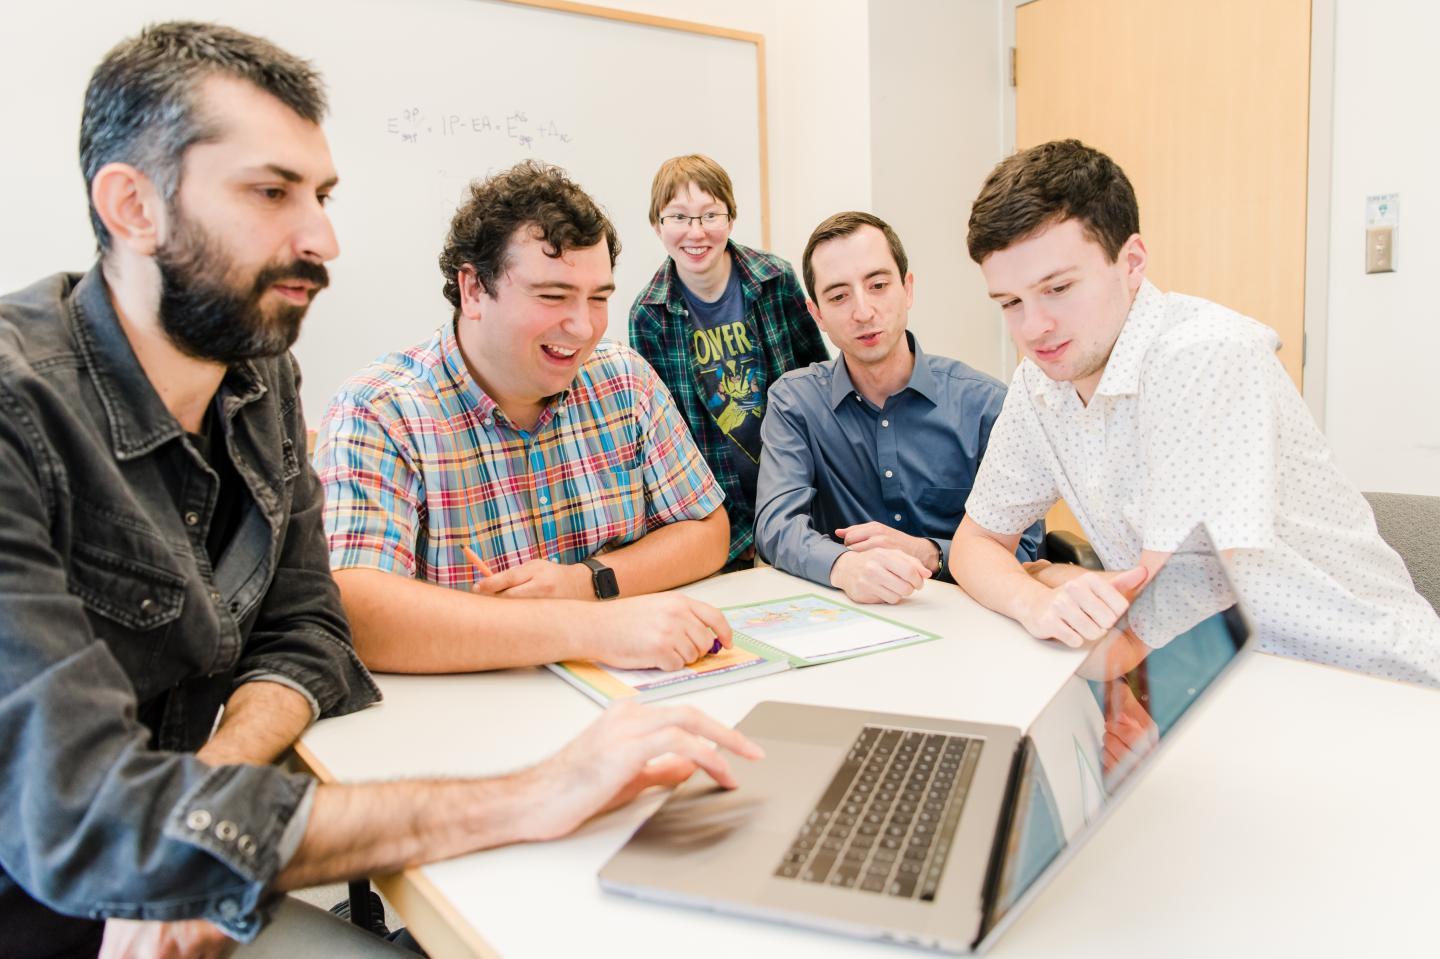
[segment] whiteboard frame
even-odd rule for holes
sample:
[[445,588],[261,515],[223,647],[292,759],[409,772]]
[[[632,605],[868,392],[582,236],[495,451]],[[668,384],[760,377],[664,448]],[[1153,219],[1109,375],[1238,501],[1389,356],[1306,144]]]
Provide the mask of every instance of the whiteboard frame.
[[680,31],[752,43],[756,46],[757,77],[761,239],[764,250],[771,250],[769,183],[765,40],[762,34],[685,20],[640,13],[567,0],[491,0],[497,2]]

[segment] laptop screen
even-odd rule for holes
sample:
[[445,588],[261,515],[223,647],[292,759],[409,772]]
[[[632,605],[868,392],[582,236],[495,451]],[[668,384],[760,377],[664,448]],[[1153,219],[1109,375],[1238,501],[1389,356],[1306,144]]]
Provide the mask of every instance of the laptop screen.
[[1009,809],[1010,825],[997,843],[985,933],[995,926],[1067,847],[1082,841],[1124,784],[1150,762],[1175,725],[1241,650],[1249,634],[1214,548],[1202,527],[1195,530],[1135,599],[1125,617],[1093,648],[1028,730]]

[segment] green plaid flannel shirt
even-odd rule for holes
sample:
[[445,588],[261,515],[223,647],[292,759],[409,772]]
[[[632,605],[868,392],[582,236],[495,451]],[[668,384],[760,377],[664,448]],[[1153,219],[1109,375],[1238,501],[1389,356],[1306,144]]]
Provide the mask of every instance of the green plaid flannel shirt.
[[[674,262],[668,258],[633,304],[629,318],[630,345],[653,366],[671,392],[706,461],[725,492],[731,532],[729,560],[733,560],[752,545],[754,532],[754,504],[745,500],[731,458],[730,441],[706,409],[690,353],[690,324]],[[744,315],[763,346],[763,390],[788,371],[830,359],[822,335],[807,310],[805,295],[793,269],[783,258],[728,241],[727,247],[740,278]]]

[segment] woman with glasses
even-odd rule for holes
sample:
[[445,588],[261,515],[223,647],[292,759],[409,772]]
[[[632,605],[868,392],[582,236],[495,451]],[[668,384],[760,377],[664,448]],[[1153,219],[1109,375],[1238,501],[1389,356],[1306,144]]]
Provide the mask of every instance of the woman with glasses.
[[723,488],[732,529],[727,571],[753,565],[754,498],[760,451],[760,428],[768,386],[787,371],[829,359],[820,332],[808,315],[804,293],[792,267],[780,257],[740,245],[729,238],[737,212],[731,179],[722,167],[709,157],[695,154],[665,160],[653,180],[649,219],[669,256],[631,307],[630,343],[655,368],[673,395],[711,469]]

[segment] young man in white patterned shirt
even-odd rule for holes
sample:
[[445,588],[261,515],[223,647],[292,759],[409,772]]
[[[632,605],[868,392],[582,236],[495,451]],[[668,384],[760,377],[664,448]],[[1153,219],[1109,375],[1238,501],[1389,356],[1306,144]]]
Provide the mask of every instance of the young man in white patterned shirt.
[[[980,602],[1019,621],[1032,635],[1076,645],[1098,638],[1121,617],[1133,595],[1201,521],[1230,558],[1238,591],[1256,623],[1260,649],[1440,687],[1440,618],[1415,589],[1400,557],[1379,537],[1369,505],[1336,468],[1324,438],[1274,353],[1279,340],[1272,329],[1207,300],[1160,291],[1145,279],[1147,260],[1133,188],[1112,159],[1072,139],[1044,144],[1007,158],[992,171],[972,209],[967,245],[1025,358],[1017,369],[951,549],[954,579]],[[1020,533],[1063,497],[1107,569],[1101,574],[1066,566],[1021,567],[1013,555]]]

